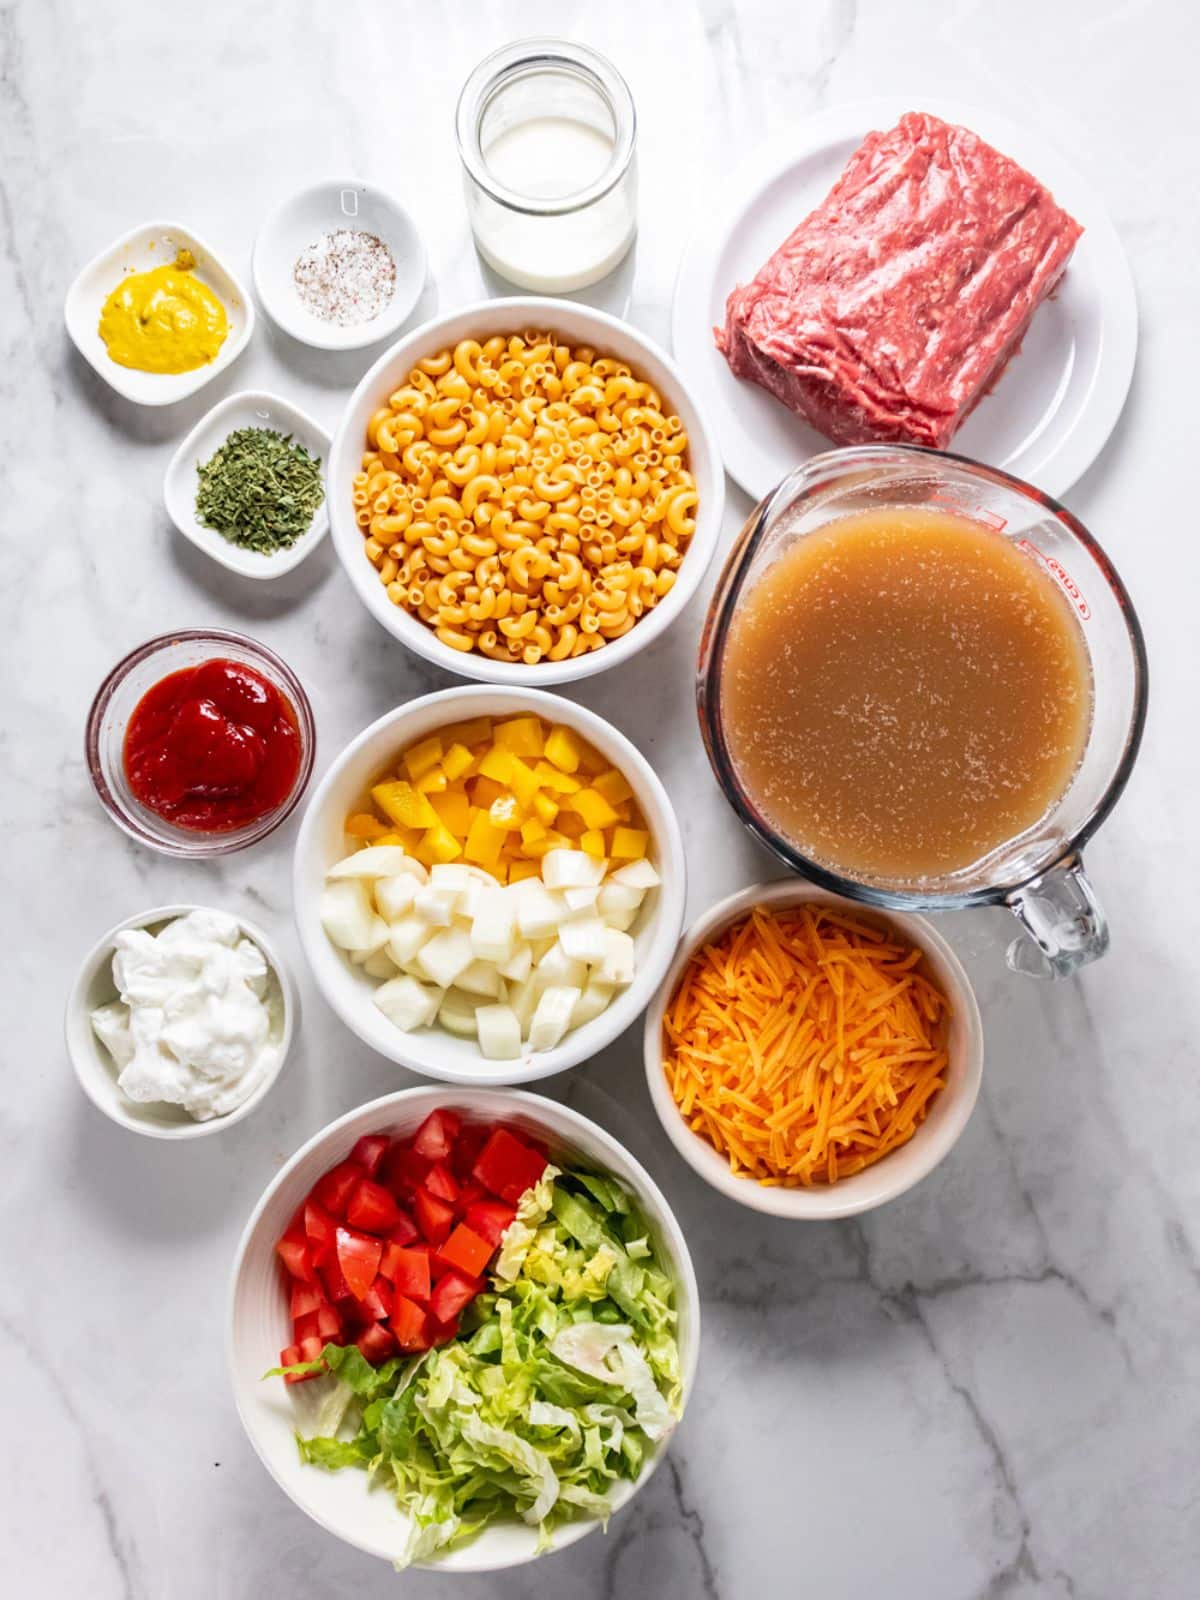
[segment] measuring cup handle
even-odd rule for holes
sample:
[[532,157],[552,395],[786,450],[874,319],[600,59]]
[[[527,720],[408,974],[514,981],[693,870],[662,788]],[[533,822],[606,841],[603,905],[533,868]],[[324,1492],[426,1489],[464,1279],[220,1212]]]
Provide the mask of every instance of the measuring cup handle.
[[1007,964],[1013,971],[1038,977],[1055,979],[1070,976],[1083,966],[1101,957],[1108,949],[1110,939],[1107,921],[1080,860],[1074,856],[1007,896],[1006,904],[1019,920],[1027,937],[1016,938],[1007,950]]

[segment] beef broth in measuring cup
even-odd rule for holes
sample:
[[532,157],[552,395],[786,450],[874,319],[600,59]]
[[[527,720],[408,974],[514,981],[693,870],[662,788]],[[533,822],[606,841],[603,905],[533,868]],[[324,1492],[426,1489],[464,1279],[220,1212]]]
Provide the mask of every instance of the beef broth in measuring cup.
[[717,585],[704,631],[698,685],[699,719],[713,770],[728,800],[750,830],[788,866],[856,900],[910,912],[995,904],[1008,906],[1026,931],[1007,951],[1013,969],[1044,976],[1067,976],[1108,949],[1108,928],[1079,854],[1121,794],[1139,748],[1147,701],[1146,654],[1134,608],[1110,562],[1073,514],[1033,487],[979,462],[907,446],[869,445],[828,452],[797,466],[752,512]]
[[789,545],[742,594],[726,638],[722,682],[724,728],[730,757],[747,796],[764,818],[806,855],[852,877],[909,882],[955,874],[1040,822],[1066,793],[1087,745],[1092,716],[1091,668],[1082,629],[1061,590],[1030,555],[984,524],[946,511],[896,506],[845,515]]

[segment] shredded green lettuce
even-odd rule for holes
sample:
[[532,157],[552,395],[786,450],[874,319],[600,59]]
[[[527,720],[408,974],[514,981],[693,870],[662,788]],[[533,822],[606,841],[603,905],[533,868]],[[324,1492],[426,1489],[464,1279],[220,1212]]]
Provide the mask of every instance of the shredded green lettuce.
[[548,1168],[538,1185],[524,1195],[494,1263],[489,1286],[466,1310],[459,1339],[414,1359],[372,1367],[355,1347],[327,1346],[323,1354],[344,1400],[342,1426],[298,1441],[303,1460],[331,1471],[356,1466],[391,1490],[413,1530],[396,1563],[401,1568],[472,1540],[495,1519],[518,1517],[539,1529],[539,1549],[549,1545],[555,1527],[582,1516],[608,1521],[613,1486],[640,1474],[649,1448],[668,1433],[682,1409],[673,1285],[634,1199],[613,1177]]

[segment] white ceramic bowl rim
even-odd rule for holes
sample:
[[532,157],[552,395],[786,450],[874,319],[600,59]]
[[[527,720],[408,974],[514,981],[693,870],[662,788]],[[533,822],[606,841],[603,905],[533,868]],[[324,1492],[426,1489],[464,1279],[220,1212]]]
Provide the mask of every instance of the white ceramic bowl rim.
[[[666,790],[645,757],[617,728],[586,708],[543,690],[467,685],[434,692],[393,709],[366,728],[333,761],[308,803],[297,838],[293,875],[293,898],[300,941],[310,968],[327,1003],[363,1042],[413,1071],[449,1083],[482,1087],[530,1083],[574,1066],[611,1043],[648,1004],[677,947],[686,901],[686,865],[679,825]],[[489,1061],[476,1052],[460,1052],[436,1028],[409,1034],[381,1023],[374,1032],[362,1020],[370,998],[350,994],[344,956],[331,945],[318,919],[319,884],[310,883],[310,866],[328,799],[345,769],[362,752],[385,741],[394,760],[405,745],[404,724],[428,718],[428,732],[472,715],[518,714],[525,711],[572,726],[598,748],[613,745],[621,754],[612,758],[634,787],[653,838],[661,883],[639,947],[635,978],[598,1017],[569,1032],[556,1048],[511,1062]]]
[[[983,1059],[983,1029],[976,996],[959,958],[940,932],[922,916],[862,906],[796,877],[752,885],[721,900],[700,915],[685,931],[670,969],[646,1013],[643,1035],[644,1063],[651,1099],[662,1126],[678,1152],[701,1178],[727,1197],[757,1211],[794,1220],[829,1220],[861,1214],[901,1195],[926,1177],[953,1148],[971,1116],[980,1089]],[[664,1078],[661,1041],[664,1012],[693,951],[756,905],[785,905],[811,901],[838,906],[860,917],[890,925],[924,953],[952,1005],[950,1078],[912,1138],[879,1162],[828,1187],[798,1188],[771,1187],[731,1172],[726,1158],[685,1124]]]
[[[431,319],[405,335],[380,356],[361,379],[347,403],[334,436],[329,462],[328,489],[333,542],[351,583],[371,614],[406,647],[450,672],[479,682],[531,688],[578,680],[626,662],[657,638],[681,613],[703,579],[717,547],[724,508],[724,471],[714,435],[703,409],[674,361],[655,341],[630,324],[580,302],[540,296],[515,296],[499,300],[481,301]],[[350,476],[359,469],[368,412],[396,383],[383,377],[394,368],[407,372],[421,355],[466,336],[470,327],[512,331],[539,326],[560,327],[568,340],[588,338],[617,352],[636,367],[639,360],[658,365],[669,377],[673,408],[687,423],[692,470],[701,491],[695,530],[671,591],[626,634],[585,655],[561,662],[540,662],[535,665],[494,661],[476,651],[461,653],[442,644],[430,628],[389,601],[375,571],[363,553],[363,536],[351,512],[348,488]]]
[[[239,1239],[230,1274],[225,1319],[226,1358],[239,1417],[256,1454],[284,1493],[292,1493],[269,1457],[244,1400],[239,1372],[238,1290],[255,1235],[273,1199],[311,1155],[340,1142],[339,1136],[389,1128],[404,1120],[403,1113],[411,1108],[413,1129],[436,1106],[447,1105],[485,1121],[528,1120],[554,1145],[572,1146],[574,1134],[598,1146],[617,1175],[631,1187],[659,1236],[659,1244],[674,1270],[682,1400],[685,1411],[695,1383],[701,1336],[701,1304],[694,1268],[683,1231],[661,1189],[639,1161],[608,1130],[576,1110],[541,1096],[513,1089],[468,1089],[429,1085],[399,1090],[353,1109],[318,1131],[274,1175],[255,1207]],[[456,1574],[499,1570],[538,1558],[532,1545],[516,1559],[490,1560],[486,1546],[497,1529],[489,1529],[473,1544],[453,1553],[452,1560],[417,1563],[416,1567]],[[617,1488],[615,1510],[627,1505],[647,1483],[670,1445],[670,1434],[650,1454],[638,1478]],[[307,1504],[301,1507],[327,1531],[369,1553],[386,1558],[388,1553],[353,1535]],[[564,1525],[555,1535],[555,1550],[564,1549],[600,1526],[596,1520],[582,1520]],[[276,1353],[268,1351],[264,1371]],[[593,1158],[583,1154],[581,1163],[588,1165]]]
[[[252,275],[256,292],[271,320],[292,337],[312,348],[340,351],[363,350],[392,336],[412,312],[424,287],[427,265],[424,241],[411,213],[389,189],[363,179],[328,177],[302,187],[278,203],[260,225],[252,252]],[[396,260],[396,289],[392,300],[372,320],[351,324],[323,323],[316,316],[293,312],[272,286],[264,261],[271,239],[291,213],[309,204],[315,208],[326,194],[339,195],[347,190],[367,195],[374,208],[396,220],[397,232],[407,239],[403,260]],[[349,229],[369,222],[368,217],[334,216],[330,211],[330,219]]]
[[205,1121],[189,1119],[170,1125],[152,1123],[125,1109],[127,1102],[117,1083],[117,1073],[91,1028],[86,994],[105,964],[111,962],[115,937],[125,930],[165,924],[197,909],[210,909],[197,902],[164,905],[127,917],[106,931],[90,948],[81,963],[69,994],[64,1017],[66,1047],[80,1087],[93,1105],[117,1125],[145,1136],[171,1140],[192,1139],[223,1131],[247,1117],[268,1095],[281,1073],[290,1053],[298,1009],[295,987],[272,939],[255,923],[237,913],[229,913],[262,952],[278,983],[282,1016],[276,1062],[252,1094],[232,1111]]

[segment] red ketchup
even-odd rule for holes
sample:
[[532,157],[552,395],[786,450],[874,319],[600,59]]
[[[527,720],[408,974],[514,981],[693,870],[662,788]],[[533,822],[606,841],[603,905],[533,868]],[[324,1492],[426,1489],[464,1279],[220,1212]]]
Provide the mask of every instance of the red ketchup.
[[216,659],[172,673],[152,686],[139,701],[130,719],[124,740],[124,768],[131,790],[139,803],[180,828],[212,833],[233,830],[253,822],[277,808],[291,793],[301,761],[301,743],[294,706],[271,682],[252,667],[231,659]]

